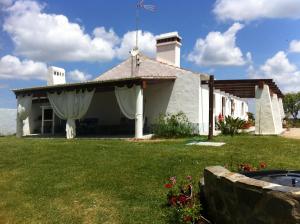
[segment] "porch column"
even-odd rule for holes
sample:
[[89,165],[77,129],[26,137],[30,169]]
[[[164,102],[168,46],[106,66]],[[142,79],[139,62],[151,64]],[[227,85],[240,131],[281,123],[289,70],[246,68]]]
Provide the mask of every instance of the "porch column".
[[134,88],[136,88],[136,105],[135,122],[135,138],[142,138],[143,136],[143,90],[141,86],[139,85],[138,85]]
[[278,134],[276,132],[276,125],[274,117],[274,113],[273,106],[270,94],[269,86],[263,83],[255,87],[255,96],[256,98],[255,103],[256,107],[255,120],[255,134],[270,135]]
[[282,123],[280,110],[279,103],[277,96],[278,95],[273,93],[272,100],[273,113],[275,122],[276,134],[280,134],[282,131]]
[[21,95],[17,96],[17,119],[16,136],[19,137],[25,136],[30,134],[30,128],[29,121],[30,113],[32,105],[32,95]]
[[31,134],[31,132],[30,128],[31,130],[30,125],[30,115],[28,115],[28,116],[23,122],[23,136],[27,136]]
[[280,109],[281,119],[283,120],[285,118],[285,114],[283,104],[282,98],[278,98],[279,107]]

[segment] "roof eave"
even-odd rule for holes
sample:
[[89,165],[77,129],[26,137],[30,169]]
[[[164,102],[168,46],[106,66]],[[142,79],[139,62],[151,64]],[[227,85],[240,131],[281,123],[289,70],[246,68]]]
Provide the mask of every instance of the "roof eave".
[[174,80],[178,77],[172,76],[165,76],[163,77],[133,77],[120,79],[112,80],[96,80],[85,82],[72,83],[55,85],[47,86],[41,86],[29,88],[13,89],[10,90],[17,94],[25,93],[39,91],[51,91],[63,89],[74,89],[82,87],[83,88],[92,88],[97,85],[102,86],[100,85],[107,86],[112,86],[125,84],[135,83],[143,81],[155,80],[159,81],[160,80]]

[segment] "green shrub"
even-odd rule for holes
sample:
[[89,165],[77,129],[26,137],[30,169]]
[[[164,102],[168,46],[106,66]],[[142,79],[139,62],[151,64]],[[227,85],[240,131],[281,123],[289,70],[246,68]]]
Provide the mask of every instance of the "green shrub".
[[192,136],[194,132],[192,125],[188,120],[187,116],[182,112],[177,112],[179,113],[173,114],[160,115],[156,122],[156,123],[153,127],[153,131],[156,137],[176,138],[183,137]]
[[226,135],[230,135],[232,136],[236,134],[238,134],[238,130],[243,128],[244,124],[245,126],[245,121],[239,118],[235,118],[231,116],[226,116],[225,119],[221,116],[221,117],[219,116],[217,124],[218,128],[220,129],[222,134]]

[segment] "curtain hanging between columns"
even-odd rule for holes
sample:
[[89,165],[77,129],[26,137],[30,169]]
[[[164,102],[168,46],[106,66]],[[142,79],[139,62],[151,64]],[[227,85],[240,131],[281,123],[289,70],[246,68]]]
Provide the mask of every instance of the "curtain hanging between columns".
[[135,85],[131,88],[123,87],[115,87],[115,93],[119,107],[123,114],[129,119],[135,119],[135,138],[142,138],[143,136],[143,90],[140,85]]
[[115,87],[115,93],[117,100],[119,106],[122,113],[129,119],[135,119],[136,111],[136,99],[137,95],[136,91],[136,87],[135,84],[132,88],[122,87]]
[[28,95],[24,96],[19,95],[17,98],[17,119],[16,136],[18,137],[22,137],[24,132],[23,130],[24,126],[24,120],[26,120],[28,118],[31,111],[32,103],[32,95]]
[[66,125],[66,135],[67,139],[73,139],[76,135],[76,129],[75,120],[80,119],[85,115],[90,105],[95,90],[90,91],[84,90],[80,90],[79,92],[73,91],[64,91],[60,94],[56,92],[54,93],[48,93],[48,98],[53,109],[56,115],[63,120],[67,120]]

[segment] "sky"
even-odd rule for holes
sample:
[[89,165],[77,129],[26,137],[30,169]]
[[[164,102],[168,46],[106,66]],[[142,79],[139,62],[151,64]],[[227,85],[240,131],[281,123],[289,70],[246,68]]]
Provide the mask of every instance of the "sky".
[[[164,33],[177,31],[182,38],[181,57],[181,67],[198,72],[213,74],[218,79],[273,78],[284,93],[289,92],[300,91],[300,0],[187,0],[183,1],[165,0],[144,0],[144,4],[156,5],[156,11],[152,12],[144,10],[140,10],[139,47],[144,54],[155,58],[155,36]],[[68,82],[74,82],[92,80],[127,58],[135,42],[135,30],[136,0],[87,0],[83,1],[77,0],[52,1],[42,0],[0,0],[0,108],[16,108],[16,100],[10,89],[46,85],[47,66],[56,66],[65,68]]]

